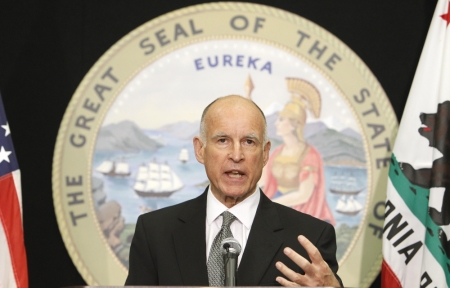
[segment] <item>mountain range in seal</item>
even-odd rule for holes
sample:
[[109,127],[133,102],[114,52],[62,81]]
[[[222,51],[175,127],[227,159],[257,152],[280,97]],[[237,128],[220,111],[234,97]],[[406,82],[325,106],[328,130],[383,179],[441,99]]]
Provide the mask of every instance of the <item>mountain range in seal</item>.
[[147,136],[139,126],[132,121],[126,120],[115,124],[110,124],[101,128],[97,137],[96,147],[95,149],[99,151],[118,152],[137,152],[143,150],[150,151],[154,151],[163,146],[164,144]]

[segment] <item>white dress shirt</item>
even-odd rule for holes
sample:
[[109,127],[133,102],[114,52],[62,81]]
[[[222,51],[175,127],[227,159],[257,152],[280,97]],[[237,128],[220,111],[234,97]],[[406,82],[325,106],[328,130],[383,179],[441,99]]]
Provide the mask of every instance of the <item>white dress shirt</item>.
[[257,187],[255,192],[241,202],[229,209],[223,204],[213,195],[210,186],[208,190],[207,201],[206,230],[206,255],[208,260],[211,247],[214,240],[219,231],[220,231],[223,220],[220,215],[225,211],[229,211],[231,213],[237,218],[230,226],[230,228],[234,238],[241,244],[242,249],[238,259],[238,265],[239,265],[246,246],[246,244],[250,231],[256,212],[260,199],[259,187]]

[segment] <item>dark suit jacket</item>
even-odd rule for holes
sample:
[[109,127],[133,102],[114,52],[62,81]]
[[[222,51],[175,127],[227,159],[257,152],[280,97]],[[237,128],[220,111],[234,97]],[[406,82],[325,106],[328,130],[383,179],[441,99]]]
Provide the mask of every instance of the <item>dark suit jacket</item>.
[[[199,286],[209,286],[208,282],[205,235],[207,189],[201,196],[183,203],[141,215],[138,219],[130,250],[129,265],[129,273],[125,285]],[[338,266],[335,255],[336,251],[335,231],[332,225],[269,200],[261,191],[261,197],[244,252],[236,276],[236,284],[240,286],[274,286],[279,285],[275,280],[277,276],[283,276],[275,267],[276,261],[281,261],[295,271],[301,270],[291,260],[284,255],[283,248],[290,247],[308,259],[307,253],[297,241],[298,235],[304,235],[317,247],[334,273],[338,271]]]

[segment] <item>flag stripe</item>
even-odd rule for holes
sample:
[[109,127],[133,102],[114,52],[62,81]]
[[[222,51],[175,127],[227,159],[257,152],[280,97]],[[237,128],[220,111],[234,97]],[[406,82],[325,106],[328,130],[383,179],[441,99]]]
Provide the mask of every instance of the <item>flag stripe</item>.
[[0,256],[1,254],[0,261],[0,277],[1,275],[0,283],[0,287],[16,288],[17,287],[12,267],[11,258],[9,247],[1,218],[0,219]]
[[[21,185],[21,174],[19,169],[16,170],[12,172],[12,173],[14,181],[15,189],[18,200],[20,211],[20,215],[23,215],[22,200],[22,195],[21,190],[22,192]],[[22,224],[23,222],[23,216],[22,218]]]
[[400,282],[393,271],[390,269],[389,265],[387,265],[385,261],[382,262],[381,281],[381,286],[383,287],[396,288],[400,288],[402,287]]
[[9,252],[11,259],[12,268],[16,284],[18,288],[24,288],[28,287],[27,263],[23,238],[22,222],[21,211],[19,201],[12,174],[8,174],[0,178],[0,218],[9,248]]

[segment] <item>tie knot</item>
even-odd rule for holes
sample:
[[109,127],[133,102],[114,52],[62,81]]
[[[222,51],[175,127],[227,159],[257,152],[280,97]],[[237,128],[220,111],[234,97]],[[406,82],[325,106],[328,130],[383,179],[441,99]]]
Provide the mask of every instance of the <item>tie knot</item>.
[[233,221],[237,219],[233,214],[227,211],[224,211],[222,214],[223,220],[222,227],[229,227]]

